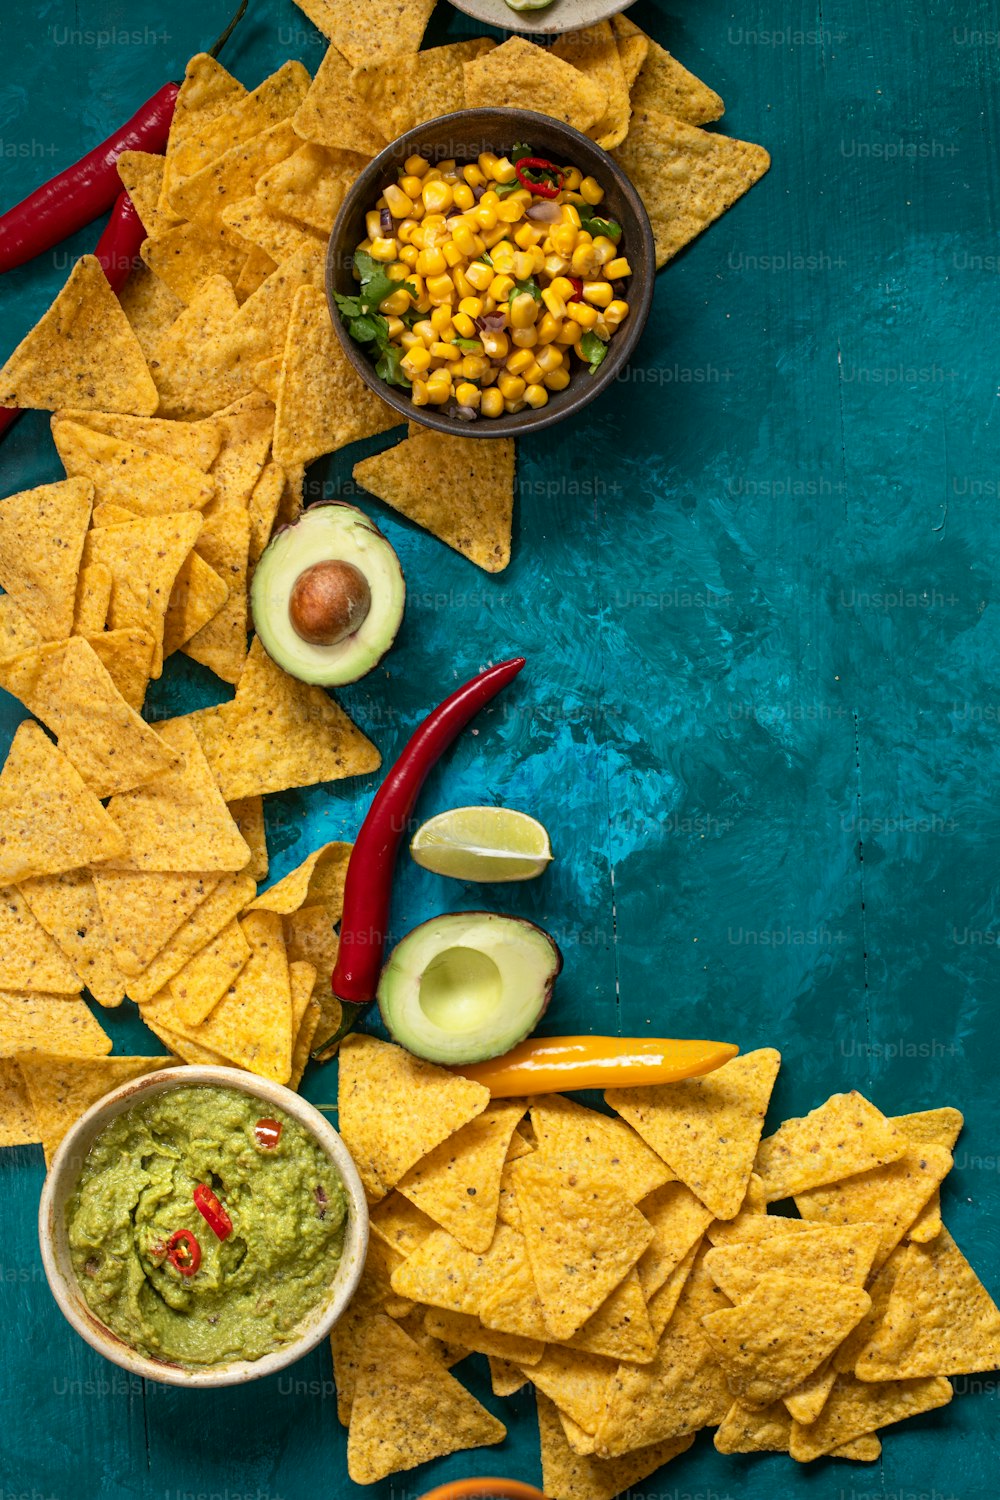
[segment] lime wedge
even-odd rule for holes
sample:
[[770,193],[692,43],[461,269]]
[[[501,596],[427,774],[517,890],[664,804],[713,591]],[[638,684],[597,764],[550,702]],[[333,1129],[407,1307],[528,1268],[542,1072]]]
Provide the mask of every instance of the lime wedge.
[[532,879],[543,873],[553,857],[547,832],[541,824],[526,814],[502,807],[453,808],[429,820],[419,828],[411,842],[410,851],[415,862],[431,872],[466,881],[489,882],[506,882]]
[[551,4],[553,0],[505,0],[508,7],[515,11],[529,11],[542,9]]

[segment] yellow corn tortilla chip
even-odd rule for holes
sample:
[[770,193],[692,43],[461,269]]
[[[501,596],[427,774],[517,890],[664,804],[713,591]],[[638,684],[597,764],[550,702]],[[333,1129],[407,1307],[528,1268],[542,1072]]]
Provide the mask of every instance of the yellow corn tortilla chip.
[[494,49],[495,43],[485,38],[475,39],[437,47],[403,57],[375,57],[355,67],[350,76],[350,87],[365,109],[366,116],[387,140],[392,140],[426,121],[451,112],[464,95],[463,65]]
[[517,37],[511,37],[496,49],[464,65],[466,107],[491,107],[501,100],[506,108],[534,110],[560,120],[585,134],[606,114],[609,102],[607,89],[550,51]]
[[545,1347],[540,1341],[500,1333],[483,1327],[479,1320],[468,1315],[431,1307],[425,1315],[426,1329],[436,1338],[446,1343],[524,1366],[535,1365],[542,1359]]
[[180,872],[193,868],[206,872],[230,872],[244,869],[252,856],[220,792],[189,721],[181,718],[160,723],[160,735],[165,745],[173,752],[176,763],[145,787],[113,797],[107,809],[128,843],[128,856],[108,866],[138,871],[161,871]]
[[[390,1309],[398,1310],[401,1302],[391,1292],[390,1277],[400,1258],[377,1239],[370,1239],[363,1270],[355,1295],[332,1330],[330,1339],[337,1396],[337,1412],[339,1420],[346,1426],[350,1419],[356,1378],[362,1352],[374,1318]],[[405,1303],[406,1314],[412,1312],[413,1303]]]
[[81,569],[78,578],[72,634],[87,636],[104,632],[111,598],[113,579],[110,569],[101,564],[93,564]]
[[178,650],[220,613],[229,597],[229,587],[216,571],[196,551],[192,551],[181,567],[174,581],[165,618],[162,650],[165,659]]
[[339,941],[334,930],[334,921],[330,912],[323,906],[305,907],[283,919],[286,944],[290,961],[307,961],[315,968],[317,976],[313,996],[321,1005],[321,1019],[317,1029],[318,1045],[334,1034],[339,1027],[342,1015],[342,1006],[331,992],[331,976],[337,960]]
[[310,999],[293,1044],[292,1063],[289,1085],[292,1089],[298,1089],[309,1061],[313,1044],[322,1017],[322,1009],[318,1001]]
[[768,1207],[764,1193],[763,1184],[758,1176],[752,1172],[748,1182],[745,1197],[736,1216],[728,1221],[715,1220],[709,1227],[707,1233],[713,1244],[724,1244],[773,1232],[784,1229],[784,1221],[775,1226],[773,1221],[765,1223]]
[[594,1453],[595,1445],[594,1435],[588,1432],[557,1407],[556,1409],[566,1442],[573,1453],[580,1456],[589,1456]]
[[648,1315],[655,1337],[659,1339],[670,1322],[685,1286],[701,1251],[703,1241],[696,1241],[658,1289],[648,1300]]
[[707,124],[721,117],[725,108],[722,99],[624,15],[617,15],[612,22],[621,48],[631,49],[631,58],[638,58],[641,48],[641,62],[637,75],[631,82],[631,101],[634,110],[651,108],[694,125]]
[[6,660],[42,643],[43,638],[41,634],[19,608],[9,594],[0,594],[0,661]]
[[253,569],[270,539],[285,483],[285,470],[279,463],[273,462],[266,465],[250,496],[248,510],[250,525],[248,568]]
[[[141,264],[134,268],[119,295],[120,304],[148,365],[152,365],[159,342],[184,308],[183,302],[157,277]],[[72,408],[76,420],[80,418],[79,408]]]
[[111,1051],[112,1043],[82,999],[14,991],[0,991],[0,1056],[9,1057],[32,1053],[47,1053],[77,1056],[103,1056]]
[[15,606],[44,640],[62,639],[70,634],[73,624],[78,580],[94,495],[93,486],[84,479],[71,479],[17,493],[0,502],[0,583]]
[[613,1361],[580,1354],[554,1344],[547,1347],[541,1360],[534,1365],[525,1367],[524,1371],[535,1388],[551,1400],[584,1431],[593,1435],[599,1426],[616,1366]]
[[158,154],[135,150],[120,152],[116,160],[118,175],[138,214],[147,235],[156,234],[160,229],[168,227],[173,220],[171,214],[161,215],[158,207],[163,185],[165,158]]
[[235,800],[229,804],[229,809],[242,837],[251,851],[251,861],[248,867],[248,872],[258,884],[268,876],[268,855],[263,803],[263,799],[259,796]]
[[641,1448],[624,1456],[610,1460],[575,1453],[567,1440],[556,1406],[543,1395],[538,1395],[538,1415],[541,1450],[542,1478],[545,1494],[553,1500],[610,1500],[655,1472],[692,1446],[693,1435]]
[[[905,1134],[911,1145],[938,1145],[952,1151],[964,1123],[962,1113],[952,1107],[943,1107],[896,1117],[891,1122]],[[928,1243],[940,1233],[942,1226],[940,1192],[938,1188],[907,1231],[906,1239],[920,1243]]]
[[511,1169],[530,1264],[551,1336],[555,1339],[569,1339],[591,1317],[636,1263],[654,1236],[650,1225],[624,1195],[598,1176],[588,1177],[582,1169],[550,1165],[543,1150],[513,1165]]
[[297,219],[323,234],[330,235],[347,187],[357,178],[369,158],[354,151],[329,149],[308,141],[282,162],[273,167],[257,181],[255,195],[275,211]]
[[882,1237],[872,1266],[876,1271],[880,1268],[951,1168],[951,1153],[940,1147],[911,1148],[895,1162],[854,1176],[831,1186],[811,1189],[795,1195],[795,1202],[803,1220],[827,1224],[874,1223],[882,1226]]
[[642,1364],[653,1358],[658,1340],[637,1273],[633,1269],[575,1334],[565,1342],[565,1347],[590,1354]]
[[[811,1375],[782,1397],[782,1402],[790,1416],[799,1423],[807,1425],[817,1420],[836,1382],[837,1371],[832,1356],[828,1356]],[[852,1331],[852,1336],[870,1314],[870,1308]]]
[[303,464],[285,465],[286,473],[285,485],[276,518],[276,525],[284,526],[293,524],[302,513],[304,507],[305,469]]
[[84,555],[86,563],[99,562],[110,568],[115,580],[108,620],[112,629],[135,627],[145,631],[154,640],[153,678],[162,673],[162,648],[165,619],[175,580],[204,525],[201,513],[188,512],[174,515],[147,517],[135,522],[92,531],[88,536]]
[[20,1058],[20,1067],[31,1101],[47,1164],[51,1165],[54,1154],[66,1133],[85,1112],[108,1093],[126,1083],[162,1069],[176,1066],[175,1059],[168,1057],[99,1057],[36,1053]]
[[[94,886],[102,921],[115,964],[130,981],[143,973],[197,909],[217,889],[222,877],[195,873],[143,872],[103,868],[93,871]],[[215,935],[213,930],[204,941]]]
[[249,244],[261,249],[278,265],[304,246],[313,245],[325,248],[327,237],[295,219],[275,212],[254,195],[230,204],[223,211],[222,218],[225,225]]
[[[717,1451],[724,1454],[765,1452],[769,1451],[788,1452],[791,1434],[791,1419],[780,1402],[761,1409],[754,1409],[735,1402],[716,1432],[714,1443]],[[881,1454],[881,1442],[875,1433],[858,1438],[831,1451],[829,1457],[853,1460],[857,1462],[875,1462]]]
[[17,883],[33,876],[54,874],[122,855],[126,851],[122,835],[95,795],[86,786],[76,769],[35,723],[25,721],[18,728],[0,778],[0,884]]
[[444,1230],[436,1229],[393,1273],[393,1289],[398,1294],[432,1306],[478,1318],[486,1328],[539,1342],[547,1340],[547,1330],[522,1236],[505,1224],[499,1225],[488,1251],[480,1256],[468,1251]]
[[334,4],[328,2],[328,16],[321,28],[341,54],[354,66],[359,66],[375,58],[397,57],[417,53],[436,0],[357,0],[337,0]]
[[667,1182],[642,1199],[637,1207],[653,1228],[654,1238],[635,1267],[646,1299],[651,1299],[679,1266],[693,1246],[700,1242],[711,1220],[711,1214],[689,1189],[679,1182]]
[[752,1292],[759,1279],[777,1272],[797,1276],[814,1276],[819,1280],[836,1281],[859,1287],[865,1285],[881,1238],[880,1225],[859,1224],[839,1226],[807,1227],[806,1233],[774,1234],[760,1240],[719,1247],[707,1252],[705,1265],[715,1282],[733,1302],[745,1300]]
[[137,628],[101,631],[84,637],[103,665],[115,686],[128,705],[138,713],[142,708],[151,673],[155,644],[151,636]]
[[611,23],[615,35],[627,87],[631,89],[649,52],[650,40],[643,31],[623,14],[612,17]]
[[351,64],[336,46],[329,46],[304,100],[293,118],[295,132],[306,141],[324,147],[368,157],[373,156],[383,149],[387,142],[367,117],[362,101],[355,95],[351,87]]
[[340,1049],[339,1130],[353,1157],[370,1198],[377,1201],[391,1191],[410,1168],[450,1136],[483,1112],[491,1100],[487,1089],[406,1053],[402,1048],[367,1036],[351,1035]]
[[218,455],[222,444],[222,434],[220,425],[210,419],[192,423],[153,418],[143,418],[120,414],[64,409],[55,413],[51,420],[52,426],[65,422],[81,426],[193,466],[207,473]]
[[251,647],[235,701],[191,714],[188,719],[197,733],[225,798],[229,800],[371,772],[381,764],[379,753],[333,699],[322,689],[297,682],[272,663],[255,637]]
[[11,1058],[0,1058],[0,1147],[10,1147],[28,1144],[40,1143],[40,1134],[25,1082],[17,1061]]
[[604,149],[609,150],[620,143],[626,135],[631,111],[629,90],[616,41],[610,21],[602,20],[581,29],[565,33],[557,39],[551,50],[553,55],[572,65],[606,92],[608,101],[603,114],[589,129],[588,134]]
[[226,229],[221,215],[224,208],[253,195],[257,180],[269,169],[293,153],[302,142],[286,119],[234,146],[173,187],[170,196],[171,207],[182,217],[206,229]]
[[[234,919],[224,928],[170,980],[168,988],[177,1016],[185,1026],[194,1027],[206,1018],[249,961],[251,949],[239,923]],[[170,1025],[170,1018],[166,1017],[166,1024]]]
[[317,970],[307,962],[289,962],[289,973],[293,1035],[290,1087],[298,1089],[310,1057],[310,1051],[322,1013],[319,1001],[312,998],[317,978]]
[[248,94],[231,103],[223,110],[207,115],[203,113],[172,152],[171,168],[174,175],[171,203],[180,212],[189,217],[178,197],[181,178],[191,178],[233,149],[250,141],[289,118],[304,98],[310,81],[308,72],[299,61],[290,60]]
[[94,431],[82,425],[54,419],[51,425],[55,445],[68,475],[89,480],[93,485],[96,502],[119,504],[139,515],[161,515],[204,508],[215,494],[215,483],[201,468],[125,440]]
[[[305,286],[321,291],[324,274],[324,252],[318,244],[305,244],[285,259],[240,308],[226,336],[220,341],[218,356],[224,367],[235,367],[240,373],[246,393],[253,388],[255,367],[259,361],[284,352],[296,294]],[[279,453],[275,453],[279,462],[284,461]]]
[[394,1190],[371,1209],[370,1226],[373,1233],[405,1259],[424,1243],[437,1229],[434,1221]]
[[196,1065],[219,1066],[233,1066],[232,1060],[173,1032],[158,1021],[146,1020],[147,1025],[152,1033],[158,1037],[175,1057],[187,1063]]
[[505,1360],[492,1356],[488,1356],[492,1391],[498,1398],[511,1396],[528,1384],[527,1377],[519,1367]]
[[356,1483],[372,1483],[388,1475],[415,1467],[422,1462],[468,1448],[499,1443],[506,1437],[506,1429],[442,1365],[410,1338],[391,1318],[375,1315],[357,1369],[348,1440],[348,1473]]
[[737,1057],[705,1077],[663,1086],[606,1091],[605,1099],[671,1167],[675,1173],[718,1219],[733,1219],[738,1212],[746,1192],[773,1084],[780,1064],[780,1054],[773,1049],[762,1049]]
[[289,323],[278,387],[274,442],[275,459],[284,464],[306,463],[355,441],[380,433],[401,424],[400,416],[362,381],[351,365],[335,333],[325,295],[317,287],[304,286],[296,294]]
[[799,1462],[809,1462],[847,1443],[894,1423],[947,1404],[954,1394],[948,1380],[940,1377],[910,1381],[893,1381],[867,1385],[849,1375],[840,1375],[823,1412],[816,1422],[805,1426],[793,1422],[790,1443],[791,1456]]
[[159,336],[151,353],[150,364],[160,396],[161,410],[166,416],[175,418],[202,417],[219,411],[238,397],[244,382],[240,371],[223,365],[221,350],[224,340],[229,336],[239,305],[232,285],[223,275],[208,275],[190,301]]
[[907,1136],[857,1091],[834,1095],[804,1118],[785,1120],[776,1133],[760,1142],[755,1167],[769,1202],[789,1197],[808,1188],[822,1186],[898,1159],[907,1148]]
[[83,987],[77,975],[58,946],[37,919],[21,893],[13,885],[0,889],[0,989],[67,994],[78,994]]
[[238,682],[246,661],[248,621],[246,583],[251,528],[249,514],[241,507],[229,505],[207,516],[197,543],[197,552],[228,588],[227,598],[221,608],[182,645],[184,653],[208,668],[223,680],[232,683]]
[[276,268],[276,262],[258,246],[251,246],[235,283],[235,291],[238,303],[242,305],[263,283]]
[[671,1171],[634,1131],[620,1119],[585,1108],[576,1102],[559,1095],[547,1095],[531,1100],[531,1120],[539,1148],[550,1162],[568,1168],[577,1164],[591,1175],[607,1175],[617,1190],[635,1204],[672,1179]]
[[246,260],[248,246],[221,221],[216,223],[177,221],[173,222],[142,242],[140,253],[144,265],[184,304],[192,303],[206,278],[219,276],[235,287]]
[[763,147],[704,131],[657,110],[634,107],[628,137],[611,153],[635,185],[650,217],[655,243],[657,268],[661,267],[744,195],[770,168],[770,156]]
[[159,205],[160,213],[169,212],[169,194],[175,180],[174,168],[182,143],[198,135],[212,118],[233,108],[249,92],[224,67],[207,53],[199,53],[189,61],[175,104],[165,156],[164,178]]
[[178,757],[161,735],[155,732],[125,700],[87,639],[74,635],[63,642],[50,643],[0,664],[0,685],[20,699],[57,737],[58,745],[95,795],[104,798],[140,787],[170,771]]
[[883,1319],[874,1335],[858,1355],[855,1372],[864,1381],[911,1379],[933,1375],[957,1375],[997,1369],[1000,1364],[1000,1310],[947,1230],[943,1227],[937,1238],[928,1245],[909,1244],[900,1262]]
[[157,392],[138,341],[95,256],[86,255],[76,263],[67,282],[43,317],[26,335],[0,371],[0,405],[53,410],[67,405],[151,416],[157,409]]
[[[129,995],[140,1004],[152,999],[192,956],[203,948],[234,916],[238,915],[255,892],[255,884],[250,876],[240,873],[224,877],[197,906],[191,916],[180,925],[164,946],[160,948],[143,972],[129,981]],[[173,877],[163,876],[167,881]]]
[[480,1254],[488,1250],[496,1227],[501,1175],[513,1130],[526,1109],[523,1101],[497,1101],[415,1164],[397,1184],[397,1191],[419,1208],[467,1248]]
[[347,867],[353,844],[334,841],[321,846],[279,881],[256,897],[249,909],[270,911],[282,916],[289,916],[305,906],[323,905],[336,923],[340,918]]
[[222,447],[211,472],[217,486],[217,497],[210,510],[235,505],[249,506],[255,488],[263,475],[271,449],[274,421],[274,404],[258,393],[240,398],[219,412],[215,420],[223,435]]
[[515,455],[513,439],[495,439],[485,442],[424,430],[406,438],[396,446],[355,464],[352,477],[385,503],[491,573],[500,572],[510,561]]
[[255,363],[253,376],[256,389],[265,395],[276,404],[278,399],[283,360],[281,356],[274,355]]
[[762,1277],[750,1296],[736,1306],[709,1314],[702,1321],[703,1331],[721,1364],[733,1397],[751,1405],[766,1406],[799,1386],[834,1350],[872,1307],[869,1295],[859,1286],[773,1271]]
[[100,1005],[111,1008],[121,1004],[126,992],[127,980],[113,958],[110,938],[104,926],[93,879],[88,870],[80,869],[56,875],[38,877],[24,882],[18,887],[36,918],[57,944],[72,966],[78,978]]

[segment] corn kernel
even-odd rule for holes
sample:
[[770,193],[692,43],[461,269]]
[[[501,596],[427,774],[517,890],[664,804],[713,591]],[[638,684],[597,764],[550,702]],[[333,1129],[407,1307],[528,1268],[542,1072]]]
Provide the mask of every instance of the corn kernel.
[[535,347],[538,341],[538,335],[536,326],[514,329],[511,333],[511,340],[517,347],[529,349]]
[[453,206],[454,200],[453,188],[447,182],[441,181],[424,182],[422,193],[423,202],[428,213],[444,213]]
[[563,366],[563,356],[561,351],[552,344],[540,349],[537,355],[536,362],[543,376]]
[[413,328],[413,332],[417,334],[428,349],[437,338],[437,331],[430,319],[425,318],[414,323]]
[[478,166],[485,179],[489,180],[493,180],[493,170],[496,164],[499,159],[495,153],[487,151],[482,153],[478,156]]
[[379,237],[372,239],[371,247],[369,252],[374,260],[383,263],[390,263],[398,259],[398,245],[395,237]]
[[432,309],[432,305],[425,290],[417,300],[414,305],[416,310],[424,315],[429,314]]
[[518,250],[513,252],[513,264],[512,273],[517,280],[526,280],[531,276],[533,269],[533,260],[530,252]]
[[414,245],[419,249],[426,249],[426,235],[422,224],[416,223],[410,234],[409,242]]
[[412,286],[414,290],[415,298],[418,299],[425,294],[425,289],[423,277],[414,271],[410,271],[406,279],[408,283]]
[[424,347],[420,338],[413,330],[405,327],[403,331],[399,336],[399,342],[404,351],[408,352],[412,349],[417,347],[422,348]]
[[409,349],[401,363],[404,371],[411,380],[416,376],[421,374],[429,368],[431,363],[431,353],[421,344],[416,347]]
[[469,299],[476,290],[467,278],[467,266],[464,270],[460,267],[455,267],[452,273],[457,295],[461,299]]
[[468,339],[475,337],[476,333],[476,326],[472,318],[460,311],[452,315],[452,322],[455,332],[461,337]]
[[406,218],[412,213],[413,205],[412,200],[404,190],[395,184],[389,184],[384,191],[386,204],[394,218]]
[[604,313],[604,319],[609,329],[616,330],[629,314],[629,305],[627,301],[616,299],[609,304]]
[[420,250],[418,254],[415,269],[425,277],[442,275],[449,269],[443,252],[439,247],[435,246],[427,249]]
[[419,252],[416,246],[411,244],[404,244],[400,247],[399,256],[400,260],[412,271],[415,268]]
[[452,309],[450,303],[436,305],[431,313],[429,321],[439,338],[451,334]]
[[524,205],[515,195],[501,201],[497,208],[498,220],[502,223],[509,225],[519,222],[524,217]]
[[[527,385],[540,384],[544,377],[545,371],[541,369],[537,361],[532,357],[530,365],[522,371],[523,377]],[[531,351],[519,351],[529,353]]]
[[532,274],[537,274],[543,270],[545,262],[545,256],[540,247],[536,245],[532,248],[530,252],[532,264]]
[[488,286],[488,293],[498,302],[506,301],[514,287],[514,280],[508,274],[496,274]]
[[443,360],[449,363],[456,363],[461,361],[463,357],[462,351],[455,345],[449,342],[442,342],[438,341],[431,345],[430,354],[433,359]]
[[462,168],[462,175],[466,183],[471,187],[484,187],[486,182],[486,177],[478,165],[471,163]]
[[455,398],[459,405],[478,408],[482,394],[478,386],[467,382],[462,382],[455,387]]
[[582,223],[578,209],[574,204],[566,202],[562,205],[563,223],[577,230],[581,230]]
[[576,289],[573,282],[566,276],[557,276],[551,282],[548,290],[564,300],[566,304],[576,296]]
[[598,313],[596,309],[583,302],[577,301],[569,304],[567,308],[567,318],[574,321],[585,330],[592,329],[598,320]]
[[604,318],[599,316],[593,331],[606,343],[610,340],[613,330],[609,328]]
[[433,374],[428,380],[426,385],[427,399],[430,404],[446,404],[452,398],[452,387],[449,378],[449,384],[446,386],[440,383],[435,384]]
[[489,230],[496,227],[498,220],[496,209],[481,201],[471,212],[481,230]]
[[570,166],[564,169],[564,189],[568,191],[576,191],[580,186],[582,179],[582,174],[579,168],[574,166]]
[[584,278],[592,276],[597,268],[596,255],[592,243],[580,243],[574,251],[571,258],[571,270],[573,275]]
[[553,230],[550,237],[553,253],[565,257],[572,257],[577,244],[577,231],[568,225],[560,225]]
[[521,249],[530,250],[539,246],[540,242],[544,237],[538,229],[530,223],[526,222],[520,225],[513,235],[514,243]]
[[418,407],[428,405],[427,383],[417,377],[412,382],[410,397],[412,404]]
[[427,160],[418,154],[414,154],[407,158],[403,165],[403,170],[407,175],[419,178],[423,178],[429,169],[429,164]]
[[511,300],[509,310],[509,319],[511,327],[516,330],[521,330],[534,327],[538,316],[538,305],[529,292],[521,292]]
[[469,318],[474,319],[482,314],[483,308],[482,298],[470,296],[462,299],[459,303],[459,312],[468,316]]
[[613,299],[613,292],[609,282],[605,281],[584,281],[582,294],[584,301],[598,308],[606,308]]
[[490,358],[505,358],[509,350],[510,344],[506,333],[501,330],[494,331],[486,330],[480,335],[485,355]]
[[553,254],[547,254],[542,269],[554,282],[557,278],[564,277],[570,269],[570,264],[567,258]]
[[405,325],[399,316],[390,316],[387,320],[387,329],[390,339],[398,341],[401,335],[405,330]]
[[460,264],[462,264],[466,258],[461,251],[453,241],[448,241],[443,247],[442,252],[449,269],[453,269]]
[[526,388],[526,382],[520,376],[512,375],[509,371],[505,370],[499,374],[497,381],[497,387],[503,395],[505,400],[518,400],[524,395]]
[[542,290],[542,300],[550,315],[557,319],[564,318],[566,311],[566,304],[564,298],[555,288],[555,283]]
[[[371,241],[367,237],[355,248],[364,252],[370,251],[371,245]],[[355,267],[353,275],[354,274],[356,280],[360,280],[360,274]]]
[[561,329],[554,342],[558,345],[564,346],[577,344],[582,336],[583,330],[580,324],[567,316],[564,321]]
[[454,284],[450,275],[445,274],[426,278],[426,288],[427,294],[433,304],[440,304],[451,299],[455,290]]
[[499,371],[497,367],[487,362],[487,367],[479,378],[479,383],[484,389],[495,384]]
[[523,409],[526,404],[523,399],[515,401],[505,400],[504,405],[504,409],[507,414],[515,414]]
[[604,265],[604,274],[611,280],[617,280],[629,277],[632,273],[632,269],[626,257],[618,256]]
[[[422,189],[422,179],[414,174],[404,174],[399,181],[399,190],[412,201],[420,196]],[[386,197],[388,202],[388,191]]]
[[579,191],[585,202],[593,207],[597,205],[604,199],[604,190],[592,175],[583,178],[579,185]]
[[470,186],[464,182],[460,182],[453,189],[454,205],[464,211],[470,209],[475,205],[475,196]]
[[413,243],[412,238],[413,233],[417,226],[417,221],[411,217],[402,220],[397,229],[397,239],[403,244],[409,245]]
[[524,393],[524,400],[529,407],[536,409],[543,407],[548,403],[549,397],[548,391],[543,385],[537,383],[528,385]]
[[475,237],[471,228],[464,221],[456,225],[453,235],[453,243],[464,256],[469,259],[474,258],[475,250]]
[[438,163],[438,169],[442,177],[453,178],[456,176],[456,168],[457,166],[455,158],[449,158]]
[[606,236],[598,235],[593,239],[593,248],[597,263],[599,267],[604,267],[615,258],[617,250],[613,241]]
[[500,184],[508,184],[517,180],[515,167],[508,157],[504,156],[494,161],[491,174],[494,181]]
[[409,268],[403,260],[398,260],[388,266],[386,274],[391,281],[400,282],[407,280],[409,275]]
[[366,213],[365,220],[366,236],[370,241],[381,236],[381,213],[377,210],[371,210]]
[[467,380],[474,381],[481,381],[491,369],[489,362],[483,355],[469,353],[464,356],[459,369],[460,374]]
[[481,236],[482,242],[485,250],[492,250],[496,245],[505,239],[507,231],[507,226],[499,222],[493,229],[483,229]]
[[442,180],[442,174],[439,167],[428,164],[428,169],[424,177],[425,182]]
[[504,241],[497,245],[495,252],[491,256],[495,271],[499,273],[507,274],[513,271],[515,252],[514,248],[508,242]]
[[481,401],[481,414],[486,417],[496,418],[502,415],[504,410],[504,399],[501,392],[495,385],[483,391]]
[[483,313],[488,314],[497,310],[497,306],[496,299],[487,294],[483,299]]
[[409,293],[401,289],[387,296],[379,305],[379,311],[388,316],[400,316],[411,308],[411,299]]
[[552,342],[557,335],[562,325],[562,320],[553,316],[551,312],[545,310],[539,320],[537,326],[539,346]]
[[508,372],[514,375],[521,375],[535,360],[530,350],[522,349],[516,349],[506,358],[505,367]]
[[422,220],[425,215],[425,211],[422,198],[418,198],[414,204],[410,217],[417,221]]
[[569,372],[563,364],[557,369],[552,371],[545,375],[543,382],[546,388],[552,391],[562,391],[569,385],[571,377]]

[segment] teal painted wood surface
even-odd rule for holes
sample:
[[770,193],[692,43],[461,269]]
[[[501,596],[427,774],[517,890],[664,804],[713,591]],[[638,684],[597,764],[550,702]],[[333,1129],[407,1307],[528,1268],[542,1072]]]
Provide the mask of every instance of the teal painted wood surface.
[[[489,800],[527,809],[548,825],[558,860],[541,882],[496,893],[496,905],[536,918],[557,935],[568,961],[550,1017],[552,1029],[691,1034],[780,1046],[784,1056],[771,1122],[856,1084],[888,1112],[955,1103],[968,1120],[944,1194],[945,1217],[996,1295],[1000,1290],[1000,1187],[996,1100],[1000,896],[996,868],[999,693],[997,388],[998,10],[993,0],[839,0],[793,9],[769,0],[639,0],[631,14],[726,98],[725,132],[765,143],[775,156],[771,176],[659,277],[654,312],[628,377],[583,417],[521,444],[514,562],[491,579],[362,495],[400,553],[410,586],[406,623],[386,667],[342,696],[389,761],[423,711],[483,663],[523,650],[529,669],[430,781],[419,812]],[[241,1390],[194,1394],[133,1382],[91,1353],[60,1319],[42,1278],[34,1231],[42,1152],[0,1153],[0,1496],[178,1499],[191,1495],[291,1500],[365,1493],[349,1484],[325,1348],[280,1377]],[[0,15],[0,203],[10,203],[112,128],[217,31],[226,4],[31,0]],[[718,1457],[707,1436],[640,1493],[670,1496],[950,1497],[981,1500],[996,1493],[997,1385],[991,1376],[965,1378],[951,1407],[888,1433],[877,1466]],[[374,1488],[379,1498],[417,1495],[449,1476],[496,1473],[539,1480],[531,1397],[496,1401],[478,1356],[458,1372],[511,1429],[503,1449],[456,1457]],[[375,783],[349,782],[269,799],[272,875],[279,877],[321,840],[354,834]],[[225,60],[251,86],[289,55],[317,67],[322,42],[289,0],[257,0]],[[0,280],[5,348],[24,332],[98,233],[95,225],[54,255]],[[434,913],[494,896],[436,878],[402,862],[393,922],[397,934]],[[58,476],[45,417],[29,414],[0,449],[3,493]],[[189,663],[157,685],[154,712],[185,710],[229,695]],[[313,468],[310,492],[352,497],[352,448]],[[119,1051],[160,1049],[127,1007],[106,1019]],[[476,30],[442,2],[430,33],[437,41]],[[334,1066],[312,1071],[305,1092],[321,1105],[334,1097]],[[2,702],[4,746],[21,711]]]

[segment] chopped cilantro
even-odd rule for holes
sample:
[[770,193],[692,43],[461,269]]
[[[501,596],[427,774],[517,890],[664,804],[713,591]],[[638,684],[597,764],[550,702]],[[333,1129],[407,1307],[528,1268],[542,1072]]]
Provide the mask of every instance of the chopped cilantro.
[[515,297],[523,293],[529,293],[536,302],[541,302],[541,289],[532,277],[521,281],[516,280],[509,294],[508,301],[512,302]]
[[479,354],[483,352],[481,341],[459,337],[455,337],[450,341],[464,351]]
[[591,375],[595,374],[606,356],[608,349],[607,345],[594,331],[590,330],[583,334],[579,342],[579,348],[581,355],[589,362],[589,371]]
[[590,205],[582,203],[576,205],[581,218],[581,228],[593,236],[603,235],[617,244],[621,238],[622,232],[621,226],[615,221],[598,216]]
[[387,319],[377,311],[382,301],[402,288],[417,296],[412,283],[393,281],[386,273],[385,268],[364,251],[356,251],[354,258],[354,266],[360,278],[360,290],[355,296],[335,294],[335,301],[353,339],[363,345],[373,345],[376,356],[376,374],[387,383],[409,389],[410,385],[399,365],[405,353],[390,341]]

